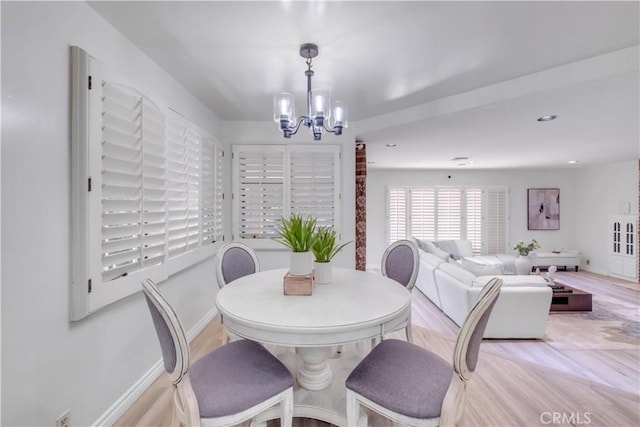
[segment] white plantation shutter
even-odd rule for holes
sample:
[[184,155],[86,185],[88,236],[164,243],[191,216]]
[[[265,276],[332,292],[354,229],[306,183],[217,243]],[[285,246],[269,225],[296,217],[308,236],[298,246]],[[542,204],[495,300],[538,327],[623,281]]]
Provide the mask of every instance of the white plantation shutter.
[[102,105],[102,157],[103,161],[102,178],[102,279],[108,281],[141,267],[141,243],[142,185],[142,156],[141,119],[142,101],[140,96],[106,83],[102,86],[104,93]]
[[221,145],[217,143],[212,138],[206,137],[202,141],[202,182],[201,239],[203,245],[208,245],[223,239],[222,217],[223,209],[222,166],[223,153]]
[[487,253],[493,254],[500,253],[508,253],[507,248],[507,244],[508,238],[507,234],[508,224],[508,214],[507,210],[508,202],[508,191],[504,188],[487,188],[486,213],[486,241]]
[[[387,189],[388,235],[389,243],[410,236],[421,239],[432,240],[466,239],[471,241],[474,254],[488,253],[493,254],[506,252],[508,221],[508,192],[507,188],[463,187],[417,187],[413,188],[393,187]],[[407,212],[411,213],[407,220]]]
[[317,225],[334,227],[339,232],[341,175],[340,154],[340,147],[331,145],[298,145],[294,146],[274,145],[235,145],[233,149],[233,220],[234,238],[249,239],[278,237],[276,231],[280,224],[282,217],[286,217],[293,213],[312,216],[317,219]]
[[436,198],[436,213],[437,217],[436,228],[436,239],[440,240],[461,239],[461,214],[462,190],[459,188],[450,188],[446,187],[437,189]]
[[159,283],[171,274],[213,255],[215,248],[211,243],[222,238],[222,148],[191,123],[140,93],[124,78],[118,75],[77,47],[72,47],[72,145],[71,156],[72,168],[71,297],[71,320],[78,320],[106,305],[139,291],[141,279],[149,278]]
[[288,147],[289,183],[289,214],[300,214],[304,216],[313,216],[317,221],[317,226],[324,226],[335,227],[336,217],[336,209],[339,204],[337,200],[339,193],[337,185],[339,181],[340,171],[338,154],[339,156],[338,146],[322,146],[318,147]]
[[407,194],[408,190],[405,188],[387,188],[387,205],[388,213],[387,217],[388,231],[388,243],[392,243],[398,240],[406,238],[407,234],[406,230],[407,226]]
[[102,280],[106,282],[129,274],[134,271],[162,263],[165,254],[164,223],[165,192],[164,161],[164,118],[158,107],[133,90],[122,86],[105,82],[103,86],[102,111]]
[[465,191],[465,202],[466,206],[465,223],[465,238],[471,242],[474,255],[478,255],[482,253],[482,203],[483,191],[479,188],[467,188]]
[[234,203],[235,210],[234,219],[236,223],[235,228],[239,238],[245,239],[254,238],[270,238],[276,236],[276,230],[284,214],[285,176],[285,149],[281,146],[235,146],[234,151]]
[[185,253],[196,248],[198,244],[200,209],[199,203],[200,171],[200,152],[201,138],[197,130],[187,121],[177,117],[172,117],[169,121],[167,129],[168,155],[167,168],[168,194],[168,235],[169,257],[172,258]]
[[410,190],[411,198],[411,220],[410,222],[411,236],[420,239],[425,239],[432,240],[436,238],[435,229],[436,229],[435,194],[435,189],[431,188],[415,188]]

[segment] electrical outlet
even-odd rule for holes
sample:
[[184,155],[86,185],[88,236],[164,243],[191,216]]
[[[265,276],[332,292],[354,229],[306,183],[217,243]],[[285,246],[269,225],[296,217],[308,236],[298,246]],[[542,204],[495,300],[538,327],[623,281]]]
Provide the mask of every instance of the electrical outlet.
[[59,416],[56,420],[56,427],[70,427],[70,409],[68,409]]
[[587,259],[586,261],[586,265],[590,265],[590,259]]

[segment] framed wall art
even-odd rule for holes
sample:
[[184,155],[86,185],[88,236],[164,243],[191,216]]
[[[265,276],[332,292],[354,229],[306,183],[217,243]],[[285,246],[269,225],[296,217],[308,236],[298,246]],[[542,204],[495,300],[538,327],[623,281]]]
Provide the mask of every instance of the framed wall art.
[[529,188],[527,197],[528,203],[527,209],[528,215],[528,230],[559,230],[560,226],[560,201],[558,188]]

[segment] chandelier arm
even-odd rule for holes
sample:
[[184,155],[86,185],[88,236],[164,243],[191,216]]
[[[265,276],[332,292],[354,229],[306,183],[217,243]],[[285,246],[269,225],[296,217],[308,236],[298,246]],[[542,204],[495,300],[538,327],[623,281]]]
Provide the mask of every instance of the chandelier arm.
[[326,127],[327,126],[323,124],[323,127],[327,132],[332,133],[338,136],[342,135],[344,127],[342,126],[335,126],[330,129]]
[[289,134],[290,135],[295,135],[298,131],[300,127],[301,124],[305,123],[306,126],[307,121],[307,117],[305,116],[300,116],[300,117],[294,131]]

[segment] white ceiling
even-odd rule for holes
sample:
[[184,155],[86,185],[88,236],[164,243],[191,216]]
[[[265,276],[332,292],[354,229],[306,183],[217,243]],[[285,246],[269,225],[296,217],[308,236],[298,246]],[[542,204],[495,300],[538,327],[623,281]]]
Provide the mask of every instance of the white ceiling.
[[[99,13],[225,121],[272,121],[272,95],[285,91],[296,94],[299,113],[304,102],[306,64],[298,54],[301,42],[318,43],[320,54],[313,62],[315,88],[324,88],[349,105],[351,135],[366,143],[371,168],[469,168],[578,167],[599,162],[628,160],[640,158],[639,2],[391,2],[284,1],[126,2],[92,2],[88,3]],[[540,123],[535,119],[544,114],[558,114],[556,121]],[[469,156],[475,163],[462,166],[452,157]],[[577,165],[569,166],[567,160],[579,160]],[[387,142],[398,144],[394,149],[386,147]]]

